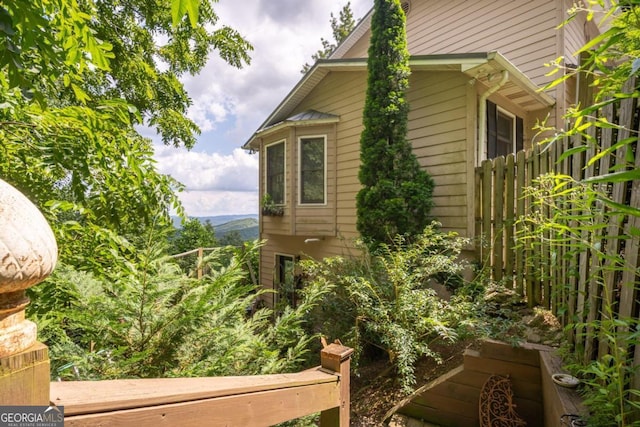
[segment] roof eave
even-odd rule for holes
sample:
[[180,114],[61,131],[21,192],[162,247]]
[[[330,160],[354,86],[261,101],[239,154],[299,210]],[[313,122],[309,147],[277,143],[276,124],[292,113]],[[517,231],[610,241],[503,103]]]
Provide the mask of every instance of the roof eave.
[[319,126],[336,123],[339,121],[339,117],[338,116],[331,118],[293,121],[287,120],[283,121],[271,126],[256,131],[246,143],[241,147],[244,149],[257,151],[259,148],[259,139],[273,134],[285,129],[293,126],[300,127]]
[[[555,100],[547,94],[543,92],[523,73],[514,65],[497,51],[462,54],[449,54],[414,56],[409,59],[410,67],[415,70],[428,70],[447,69],[460,71],[473,78],[482,71],[482,67],[488,64],[496,69],[509,71],[509,80],[527,92],[538,104],[540,108],[550,107],[555,104]],[[281,102],[243,146],[244,149],[256,149],[256,138],[264,136],[264,131],[271,129],[269,123],[276,123],[287,115],[291,105],[296,104],[295,99],[302,99],[331,71],[365,71],[367,67],[367,58],[344,59],[326,59],[317,61],[312,67]]]
[[372,7],[367,14],[361,19],[351,32],[334,50],[328,57],[330,59],[342,58],[363,36],[371,27],[371,20],[374,10]]
[[507,71],[512,76],[512,80],[519,86],[526,90],[539,102],[545,106],[548,107],[555,105],[556,101],[549,95],[541,91],[543,89],[539,87],[512,63],[506,58],[498,52],[490,52],[490,61],[495,61],[502,69]]

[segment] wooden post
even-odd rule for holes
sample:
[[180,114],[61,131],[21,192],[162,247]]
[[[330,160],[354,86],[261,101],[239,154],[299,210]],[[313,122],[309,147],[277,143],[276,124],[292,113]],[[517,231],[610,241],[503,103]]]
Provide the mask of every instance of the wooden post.
[[197,277],[198,279],[202,279],[203,275],[203,264],[202,266],[203,258],[203,249],[201,246],[198,250],[197,270]]
[[37,330],[35,324],[25,318],[25,309],[29,302],[25,290],[45,279],[52,271],[57,260],[57,246],[54,235],[45,219],[35,205],[16,189],[0,179],[0,405],[47,405],[49,401],[49,363],[47,347],[36,341]]
[[350,358],[354,350],[337,343],[332,343],[325,347],[321,352],[321,367],[339,375],[340,387],[340,406],[326,410],[321,412],[320,423],[321,427],[348,427],[350,420]]

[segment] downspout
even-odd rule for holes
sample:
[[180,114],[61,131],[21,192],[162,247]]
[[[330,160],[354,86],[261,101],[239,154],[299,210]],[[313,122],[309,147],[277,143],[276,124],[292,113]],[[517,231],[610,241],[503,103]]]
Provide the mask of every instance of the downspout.
[[478,162],[482,155],[482,150],[485,149],[487,133],[486,108],[486,102],[489,96],[497,91],[506,83],[509,77],[509,73],[506,69],[501,72],[502,76],[500,81],[483,93],[480,97],[478,109],[478,126],[479,130],[478,141]]

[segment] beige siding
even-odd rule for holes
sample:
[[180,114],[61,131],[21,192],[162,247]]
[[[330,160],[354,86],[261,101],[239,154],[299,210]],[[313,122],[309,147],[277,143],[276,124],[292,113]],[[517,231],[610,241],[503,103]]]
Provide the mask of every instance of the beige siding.
[[[575,18],[565,24],[562,28],[564,35],[564,50],[563,54],[565,59],[565,63],[577,65],[578,59],[574,54],[587,42],[585,31],[587,24],[585,13],[580,13],[575,16]],[[569,8],[569,2],[565,0],[566,7]]]
[[[262,234],[276,235],[336,236],[336,168],[336,135],[335,124],[330,125],[293,127],[286,130],[265,137],[262,142],[262,147],[284,140],[285,144],[285,199],[284,215],[280,217],[262,216],[261,229]],[[314,206],[307,206],[299,204],[299,195],[298,142],[300,138],[306,136],[321,136],[326,138],[326,161],[328,166],[326,172],[326,204]],[[261,149],[261,180],[260,195],[265,194],[265,190],[262,186],[265,179],[264,175],[266,170],[264,154],[266,150]]]
[[371,35],[371,33],[369,29],[358,42],[357,42],[341,57],[346,58],[363,58],[368,56],[368,52],[369,42]]
[[543,64],[556,57],[555,52],[556,0],[517,0],[498,2],[491,0],[466,0],[426,1],[412,1],[412,8],[408,18],[407,33],[409,48],[411,55],[499,51],[537,84],[542,84],[549,80],[543,76],[546,72]]
[[409,128],[408,137],[414,147],[414,151],[420,163],[432,177],[436,185],[432,215],[442,223],[444,228],[456,231],[463,235],[467,235],[467,211],[469,203],[466,186],[466,181],[468,172],[467,149],[468,138],[467,121],[468,110],[466,93],[469,79],[460,73],[430,72],[414,72],[411,77],[409,94],[408,98],[411,109],[409,116]]
[[[353,256],[358,254],[358,251],[354,249],[351,240],[342,240],[334,238],[325,238],[321,240],[305,243],[305,237],[273,235],[266,235],[267,243],[261,250],[260,255],[260,281],[262,286],[267,289],[274,289],[275,267],[276,255],[287,255],[304,259],[310,258],[319,260],[325,257],[340,255],[341,256]],[[267,294],[261,298],[270,306],[274,303],[274,294]]]
[[[555,77],[545,75],[551,70],[544,65],[563,55],[567,55],[567,50],[574,52],[584,35],[584,18],[577,19],[569,24],[565,30],[556,28],[566,17],[571,0],[513,0],[497,2],[493,0],[412,0],[410,13],[407,18],[407,29],[408,47],[411,55],[425,55],[498,51],[514,64],[536,84],[541,87],[550,82]],[[551,89],[548,94],[558,100],[558,105],[551,113],[548,124],[562,127],[561,117],[564,113],[564,92],[556,93],[556,89]],[[367,57],[369,31],[345,54],[344,58],[358,58]],[[564,45],[565,32],[567,41]]]
[[[295,145],[294,156],[295,160],[294,165],[295,173],[293,184],[295,194],[294,207],[295,211],[292,225],[293,229],[291,234],[295,235],[316,236],[336,236],[336,172],[335,168],[336,160],[336,129],[334,124],[327,126],[318,126],[295,128],[293,129]],[[326,140],[326,197],[325,204],[316,206],[307,206],[298,204],[299,181],[298,158],[298,139],[305,136],[324,136]]]
[[336,220],[337,236],[333,239],[326,239],[322,246],[328,256],[345,254],[345,245],[351,246],[350,242],[358,236],[355,224],[355,198],[360,186],[357,175],[359,166],[359,143],[362,126],[362,110],[364,106],[367,72],[353,72],[330,73],[310,94],[298,109],[302,111],[311,108],[341,116],[337,125],[336,178],[337,191],[336,200],[337,205]]
[[[359,142],[362,129],[362,110],[364,105],[367,75],[366,71],[343,71],[329,73],[295,109],[294,114],[310,109],[337,115],[341,118],[332,132],[328,132],[328,198],[326,206],[304,207],[297,205],[297,177],[293,166],[297,161],[297,137],[303,134],[318,134],[322,128],[292,128],[280,134],[270,136],[264,143],[286,137],[289,145],[287,163],[287,211],[282,218],[262,218],[261,237],[269,240],[261,253],[261,281],[268,287],[272,286],[276,254],[318,258],[339,255],[355,255],[354,241],[358,236],[356,225],[356,196],[361,187],[358,178],[360,151]],[[408,44],[411,55],[425,55],[498,51],[529,77],[536,85],[543,86],[556,76],[546,76],[549,70],[544,64],[564,54],[568,62],[576,62],[572,55],[585,42],[585,31],[595,31],[581,16],[558,31],[557,26],[566,16],[566,9],[572,0],[513,0],[497,2],[493,0],[413,0],[408,20]],[[476,159],[478,98],[487,88],[478,82],[473,86],[464,74],[457,72],[416,71],[412,74],[408,99],[410,106],[408,136],[420,163],[435,180],[433,216],[439,220],[447,230],[455,231],[464,236],[474,236],[474,170]],[[548,93],[559,102],[551,111],[526,111],[498,93],[491,95],[490,100],[524,119],[525,146],[529,146],[535,133],[531,129],[537,120],[542,120],[549,113],[549,124],[559,126],[565,103],[575,99],[575,81],[565,87]],[[343,58],[366,58],[370,35],[369,31],[344,54]],[[305,245],[305,238],[318,236],[322,239]]]
[[[579,59],[575,54],[587,41],[587,32],[590,24],[587,22],[585,13],[579,13],[574,19],[568,22],[562,27],[564,39],[564,64],[578,65]],[[575,104],[577,100],[577,83],[575,79],[571,77],[565,85],[565,103],[570,106]],[[570,1],[565,0],[568,9]]]
[[[543,64],[557,57],[556,43],[559,5],[557,0],[514,0],[497,2],[493,0],[412,0],[411,10],[407,19],[407,29],[408,47],[411,55],[443,54],[499,51],[537,84],[542,85],[550,80],[545,75],[548,70]],[[367,57],[369,32],[345,54],[344,58],[356,58]]]

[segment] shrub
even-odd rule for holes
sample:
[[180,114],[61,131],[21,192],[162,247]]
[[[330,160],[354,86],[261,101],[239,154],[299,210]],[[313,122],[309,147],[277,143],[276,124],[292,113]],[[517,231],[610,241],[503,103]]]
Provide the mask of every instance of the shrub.
[[[200,280],[186,277],[169,257],[163,256],[164,248],[153,244],[133,261],[123,260],[99,278],[67,269],[58,270],[43,287],[39,287],[32,310],[38,322],[42,340],[50,346],[53,376],[71,379],[105,379],[109,378],[241,375],[263,374],[297,370],[306,365],[310,343],[315,337],[306,332],[305,315],[320,299],[325,291],[316,287],[307,289],[305,298],[297,309],[288,309],[276,317],[271,310],[263,309],[248,318],[247,310],[260,293],[247,276],[244,264],[260,248],[257,243],[251,248],[220,248],[204,259],[212,271]],[[90,292],[79,292],[87,282],[92,284]]]
[[374,348],[383,351],[396,369],[404,389],[409,390],[415,383],[415,365],[419,358],[427,356],[440,363],[439,354],[432,349],[435,342],[454,342],[460,334],[472,330],[464,318],[472,315],[469,298],[461,297],[446,301],[437,296],[431,285],[435,277],[459,279],[466,264],[460,260],[461,251],[468,242],[452,233],[437,232],[437,224],[431,224],[411,243],[401,236],[396,238],[393,245],[384,245],[373,255],[364,249],[362,258],[349,260],[341,257],[328,258],[321,262],[303,261],[303,267],[312,285],[332,289],[324,297],[324,301],[312,312],[313,323],[323,334],[342,339],[344,344],[356,348],[356,360],[362,357],[364,350]]

